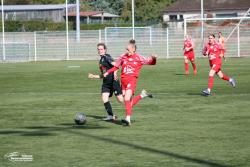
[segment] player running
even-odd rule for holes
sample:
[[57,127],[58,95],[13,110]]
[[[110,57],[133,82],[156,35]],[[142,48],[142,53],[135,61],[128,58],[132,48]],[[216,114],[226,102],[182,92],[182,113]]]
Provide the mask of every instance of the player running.
[[209,73],[208,88],[202,91],[202,93],[206,96],[207,96],[211,95],[211,91],[214,83],[214,76],[216,73],[219,77],[220,78],[227,81],[234,87],[236,86],[235,80],[234,79],[227,76],[221,71],[222,62],[221,57],[222,52],[222,48],[220,44],[216,42],[214,34],[210,34],[208,38],[209,40],[209,41],[205,46],[203,50],[203,55],[209,57],[209,61],[210,65],[211,68]]
[[194,74],[195,76],[197,73],[197,71],[195,61],[194,45],[194,44],[190,36],[186,35],[184,41],[184,48],[183,46],[184,54],[184,60],[185,70],[185,74],[188,75],[189,73],[189,67],[188,62],[190,61],[192,65]]
[[221,50],[222,54],[221,55],[224,60],[225,60],[225,39],[220,31],[218,34],[218,41],[220,44],[222,49]]
[[116,62],[116,63],[113,68],[107,71],[104,75],[104,77],[108,76],[111,73],[117,70],[121,67],[122,67],[121,78],[122,91],[124,96],[126,115],[125,119],[122,120],[122,123],[127,126],[131,125],[131,120],[130,120],[132,113],[132,108],[143,98],[148,97],[152,98],[152,94],[147,93],[144,89],[140,94],[133,98],[132,97],[135,92],[138,77],[141,69],[143,65],[155,65],[156,63],[156,56],[153,56],[146,58],[136,53],[136,47],[135,40],[130,40],[128,44],[126,49],[127,53],[123,54]]
[[95,79],[103,79],[102,90],[101,89],[102,95],[102,100],[104,104],[105,110],[106,110],[108,115],[104,120],[107,121],[112,121],[116,119],[116,117],[113,112],[111,104],[109,100],[109,97],[112,97],[113,93],[114,93],[118,101],[119,102],[123,103],[124,101],[122,94],[122,89],[121,91],[120,83],[117,77],[117,71],[111,73],[104,78],[103,75],[106,71],[112,68],[115,63],[113,59],[110,55],[106,53],[107,49],[106,45],[104,43],[100,43],[97,45],[98,53],[100,56],[99,67],[101,74],[99,75],[91,74],[91,72],[88,76],[88,78]]

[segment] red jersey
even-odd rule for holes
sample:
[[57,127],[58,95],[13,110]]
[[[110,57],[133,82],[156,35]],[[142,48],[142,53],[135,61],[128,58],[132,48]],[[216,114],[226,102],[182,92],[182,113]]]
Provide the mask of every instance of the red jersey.
[[204,48],[203,53],[206,53],[208,51],[209,60],[212,62],[220,61],[221,59],[220,55],[221,53],[222,48],[220,44],[216,42],[214,44],[210,44],[208,43]]
[[184,55],[189,54],[187,53],[193,52],[193,48],[188,51],[185,49],[192,47],[193,47],[193,42],[190,40],[186,39],[184,42]]
[[135,77],[138,78],[140,71],[142,67],[142,65],[155,65],[156,63],[156,59],[154,59],[151,57],[146,58],[136,53],[132,54],[134,55],[129,55],[126,53],[122,55],[121,55],[119,59],[116,62],[113,68],[107,71],[109,73],[111,73],[119,69],[120,65],[122,67],[121,78],[131,77]]

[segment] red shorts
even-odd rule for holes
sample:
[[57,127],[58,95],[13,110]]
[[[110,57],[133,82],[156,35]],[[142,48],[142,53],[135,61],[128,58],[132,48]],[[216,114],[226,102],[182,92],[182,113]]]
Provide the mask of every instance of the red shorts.
[[214,70],[217,74],[221,69],[222,63],[221,59],[216,59],[214,60],[210,60],[209,63],[210,61],[210,66],[212,70]]
[[193,51],[191,52],[184,53],[184,57],[191,61],[194,61],[195,60],[195,56]]
[[124,78],[121,78],[121,83],[123,92],[125,90],[132,90],[133,95],[134,93],[136,88],[137,82],[137,78],[135,77],[128,77]]

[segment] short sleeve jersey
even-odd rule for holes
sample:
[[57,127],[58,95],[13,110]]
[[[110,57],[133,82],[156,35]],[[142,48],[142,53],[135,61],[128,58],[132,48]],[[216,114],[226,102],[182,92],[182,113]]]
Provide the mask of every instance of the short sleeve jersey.
[[[115,60],[108,54],[104,54],[106,55],[101,56],[101,58],[99,62],[99,67],[102,75],[106,72],[113,67],[112,62]],[[103,78],[103,82],[106,83],[112,83],[114,79],[114,73],[110,73],[107,77]]]

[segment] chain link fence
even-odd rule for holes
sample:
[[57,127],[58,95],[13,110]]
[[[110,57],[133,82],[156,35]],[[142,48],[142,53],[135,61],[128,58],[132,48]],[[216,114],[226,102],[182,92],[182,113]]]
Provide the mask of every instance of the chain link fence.
[[[69,32],[68,44],[69,52],[67,52],[67,39],[66,32],[7,32],[5,34],[5,55],[3,51],[3,44],[0,44],[0,61],[3,62],[48,61],[55,60],[94,60],[98,59],[96,47],[98,42],[105,42],[108,47],[108,52],[115,58],[119,57],[124,52],[128,40],[132,38],[133,30],[130,28],[109,28],[104,30],[91,30],[81,31],[81,36],[80,41],[77,41],[75,32]],[[137,52],[143,55],[157,54],[159,58],[183,58],[183,48],[184,30],[172,29],[162,29],[145,27],[143,28],[135,28],[134,33],[138,48]],[[227,57],[247,57],[250,53],[250,49],[249,45],[250,41],[250,26],[246,27],[239,27],[225,44]],[[201,31],[199,27],[188,27],[187,34],[191,35],[195,43],[195,47],[196,57],[201,57],[201,51],[203,43],[200,37],[200,33]],[[226,27],[223,29],[211,29],[207,28],[204,34],[205,36],[209,33],[216,33],[221,30],[225,37],[232,31],[233,27]]]

